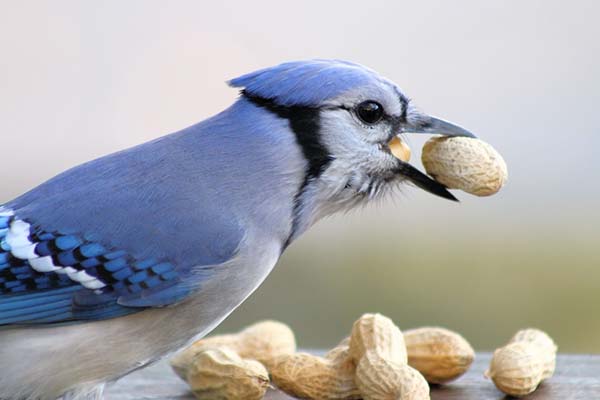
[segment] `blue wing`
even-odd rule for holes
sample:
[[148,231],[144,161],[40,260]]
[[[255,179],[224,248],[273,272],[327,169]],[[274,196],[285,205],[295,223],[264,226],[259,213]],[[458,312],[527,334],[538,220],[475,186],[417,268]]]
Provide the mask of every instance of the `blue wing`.
[[[42,228],[19,218],[12,210],[0,208],[0,325],[15,324],[32,324],[105,319],[124,315],[140,311],[144,308],[162,306],[174,303],[186,297],[193,288],[191,284],[183,284],[189,269],[180,268],[167,259],[138,258],[124,250],[107,246],[90,235],[67,234],[46,231]],[[212,266],[195,268],[195,280],[203,279],[202,274],[210,275]]]

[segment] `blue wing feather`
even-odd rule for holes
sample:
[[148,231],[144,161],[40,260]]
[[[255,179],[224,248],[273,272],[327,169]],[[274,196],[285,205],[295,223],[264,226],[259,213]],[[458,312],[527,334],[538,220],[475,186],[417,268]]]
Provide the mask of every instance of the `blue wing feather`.
[[[20,221],[14,216],[0,219],[0,225],[5,227],[0,236],[3,250],[0,251],[0,324],[55,322],[66,320],[96,319],[116,316],[138,311],[129,307],[135,306],[133,302],[126,307],[120,304],[118,300],[136,296],[145,291],[164,290],[174,286],[179,277],[174,264],[167,261],[159,261],[150,259],[138,260],[121,250],[110,249],[99,243],[87,241],[83,236],[48,233],[31,225],[27,236],[20,239],[33,245],[36,258],[22,259],[15,257],[7,236],[11,222]],[[54,266],[53,270],[41,271],[36,266],[35,260],[42,257],[51,257],[47,260]],[[168,290],[162,295],[172,301],[184,297],[185,293],[176,293]],[[157,305],[146,299],[143,306],[149,307]],[[92,280],[95,284],[89,285]]]
[[[103,319],[126,315],[148,307],[156,307],[168,305],[185,298],[191,290],[191,285],[181,285],[182,272],[172,262],[150,258],[138,259],[124,250],[111,248],[104,244],[92,241],[90,235],[62,234],[58,232],[47,232],[36,226],[30,224],[25,237],[9,237],[11,225],[24,222],[15,215],[8,217],[0,217],[0,272],[0,325],[17,324],[34,324]],[[25,246],[32,246],[33,250],[26,260],[15,256],[19,249],[10,245],[14,243]],[[48,268],[38,261],[45,257],[52,267]]]
[[[176,142],[189,136],[174,134],[167,137],[92,161],[65,172],[0,208],[0,325],[25,323],[34,324],[111,318],[136,312],[146,307],[160,307],[178,302],[195,290],[201,290],[201,280],[210,278],[192,274],[192,269],[207,265],[218,265],[233,257],[243,236],[241,226],[231,214],[223,211],[223,206],[205,193],[214,193],[214,168],[188,171],[186,179],[174,179],[186,170],[179,163],[183,159],[197,163],[198,155],[181,154],[181,150],[193,147]],[[13,238],[19,247],[11,248],[8,238],[15,222],[28,225],[28,236]],[[53,299],[54,307],[40,308],[47,299]],[[17,309],[2,311],[6,304],[17,305]],[[195,146],[206,151],[207,147]]]

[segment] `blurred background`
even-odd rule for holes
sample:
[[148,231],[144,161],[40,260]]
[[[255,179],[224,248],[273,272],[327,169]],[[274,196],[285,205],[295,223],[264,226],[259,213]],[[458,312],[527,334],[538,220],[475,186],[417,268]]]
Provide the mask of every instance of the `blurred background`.
[[[533,326],[548,330],[563,352],[600,352],[600,127],[600,26],[597,22],[600,3],[593,1],[330,1],[291,2],[117,1],[96,2],[64,1],[0,1],[0,147],[2,154],[0,205],[75,164],[184,128],[227,107],[238,95],[223,82],[240,74],[288,60],[311,58],[342,58],[365,64],[398,83],[423,110],[467,127],[500,150],[509,165],[510,183],[495,197],[478,198],[459,192],[460,204],[451,203],[409,187],[392,198],[362,210],[324,220],[291,246],[264,284],[218,330],[237,330],[260,318],[276,318],[292,325],[301,347],[331,346],[349,331],[352,321],[364,312],[377,311],[392,317],[401,328],[438,324],[462,332],[479,351],[502,345],[519,328]],[[415,164],[420,166],[420,148],[426,138],[410,138]]]

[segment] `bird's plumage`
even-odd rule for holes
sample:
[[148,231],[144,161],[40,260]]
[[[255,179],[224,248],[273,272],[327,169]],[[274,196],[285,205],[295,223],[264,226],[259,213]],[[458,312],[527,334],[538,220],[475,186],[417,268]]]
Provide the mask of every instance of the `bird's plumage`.
[[[5,229],[0,252],[0,324],[60,322],[109,318],[139,311],[145,307],[162,306],[180,301],[192,291],[201,289],[202,280],[211,278],[211,269],[233,257],[243,237],[242,224],[262,213],[260,208],[249,214],[253,206],[244,196],[255,192],[261,177],[250,188],[247,181],[248,166],[285,175],[285,168],[270,164],[268,156],[279,142],[283,149],[294,137],[274,137],[280,121],[265,111],[262,119],[253,111],[256,107],[243,100],[225,113],[172,135],[73,168],[5,205],[0,224]],[[11,247],[6,240],[11,231],[20,230],[20,241]],[[227,153],[236,159],[235,164],[227,164]],[[235,126],[230,121],[229,113],[235,113]],[[274,188],[264,192],[262,196],[275,192]],[[274,178],[266,172],[263,179]],[[54,309],[46,302],[52,298]],[[22,248],[30,249],[23,255]],[[53,268],[42,268],[48,264]]]
[[[445,189],[391,154],[386,144],[406,126],[423,120],[396,85],[363,66],[339,60],[312,60],[281,64],[233,79],[229,85],[242,89],[240,97],[230,108],[191,127],[144,144],[74,167],[0,207],[0,398],[8,400],[51,400],[60,396],[98,399],[103,385],[182,347],[194,338],[206,334],[241,303],[263,281],[287,246],[321,217],[370,199],[392,183],[408,179],[431,191],[445,195]],[[365,101],[375,102],[384,111],[382,120],[374,123],[362,121],[355,107]]]
[[[81,269],[80,254],[89,241],[117,254],[125,262],[109,274],[136,272],[135,264],[149,260],[174,266],[169,273],[176,276],[133,294],[109,281],[105,272],[97,276],[107,287],[91,289],[63,274],[52,271],[43,273],[44,279],[61,280],[55,289],[32,285],[28,274],[39,276],[28,260],[17,258],[3,237],[3,253],[10,263],[26,270],[26,275],[14,274],[10,267],[0,270],[0,276],[19,281],[26,289],[13,293],[4,289],[0,296],[0,343],[0,365],[13,365],[0,374],[0,398],[55,398],[63,390],[89,386],[91,380],[109,381],[182,346],[192,338],[212,328],[252,292],[273,267],[290,233],[295,194],[303,179],[306,162],[296,144],[295,135],[288,130],[288,122],[242,97],[222,113],[174,134],[90,162],[69,170],[5,205],[6,222],[24,221],[34,230],[58,237],[69,236],[78,247],[66,251],[73,253],[74,269]],[[42,360],[46,359],[73,373],[67,376],[46,375],[53,367]],[[40,244],[51,237],[30,235],[25,238]],[[63,257],[59,254],[51,259],[59,264]],[[44,249],[56,250],[56,245],[43,245]],[[118,277],[127,286],[136,283]],[[16,363],[33,366],[22,370]],[[48,383],[35,387],[35,381]],[[59,343],[50,338],[63,337]],[[94,347],[96,356],[88,354]]]

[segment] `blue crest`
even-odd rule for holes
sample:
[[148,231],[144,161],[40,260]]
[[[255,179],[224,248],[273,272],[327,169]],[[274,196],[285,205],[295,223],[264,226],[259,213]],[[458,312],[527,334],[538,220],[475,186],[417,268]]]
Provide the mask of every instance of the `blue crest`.
[[318,106],[324,101],[356,87],[366,85],[370,83],[387,82],[372,70],[358,64],[340,60],[334,60],[314,59],[316,60],[295,61],[282,64],[243,75],[228,82],[231,87],[244,88],[245,92],[251,95],[272,100],[276,103],[283,106]]

